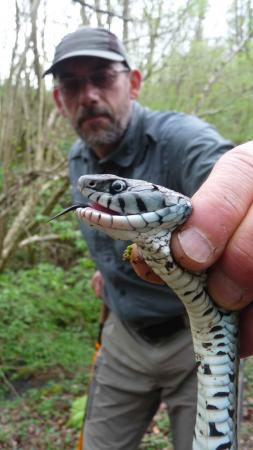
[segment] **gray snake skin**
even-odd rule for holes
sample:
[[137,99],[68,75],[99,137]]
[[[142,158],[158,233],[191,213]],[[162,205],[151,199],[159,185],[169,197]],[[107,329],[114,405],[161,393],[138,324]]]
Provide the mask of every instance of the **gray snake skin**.
[[176,227],[184,222],[191,213],[191,204],[189,199],[181,194],[145,181],[120,178],[113,175],[89,175],[80,177],[78,184],[79,191],[90,201],[90,206],[77,209],[77,214],[80,220],[93,227],[104,232],[114,239],[129,240],[137,243],[139,251],[149,265],[174,291],[183,303],[188,313],[192,335],[197,365],[198,387],[197,412],[195,431],[193,441],[193,450],[237,450],[237,429],[236,431],[238,354],[237,314],[219,309],[211,300],[205,288],[205,276],[187,272],[178,266],[172,258],[169,246],[171,233]]

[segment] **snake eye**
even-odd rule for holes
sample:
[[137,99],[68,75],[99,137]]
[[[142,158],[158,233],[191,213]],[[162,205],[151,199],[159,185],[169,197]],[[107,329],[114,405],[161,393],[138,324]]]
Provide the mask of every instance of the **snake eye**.
[[127,188],[127,185],[125,181],[121,180],[115,180],[117,181],[113,181],[110,187],[110,193],[113,194],[117,194],[123,191]]
[[87,187],[92,189],[96,187],[96,181],[94,180],[90,180],[89,182],[88,180]]

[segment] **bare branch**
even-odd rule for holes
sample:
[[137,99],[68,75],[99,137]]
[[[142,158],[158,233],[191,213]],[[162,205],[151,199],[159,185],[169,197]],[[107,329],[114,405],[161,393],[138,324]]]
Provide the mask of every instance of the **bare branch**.
[[[107,20],[108,29],[110,30],[112,21],[112,16],[108,15]],[[111,9],[111,0],[106,0],[106,2],[107,10],[110,11]],[[123,12],[123,17],[125,16]],[[128,22],[123,22],[124,24]]]
[[224,113],[234,104],[235,100],[239,98],[242,99],[245,94],[252,92],[253,86],[253,85],[250,85],[245,88],[240,90],[240,92],[233,92],[234,95],[232,95],[228,96],[228,101],[224,102],[223,103],[222,107],[220,107],[203,111],[201,111],[198,115],[198,117],[202,117],[213,116],[219,114]]
[[14,396],[20,399],[22,399],[21,395],[18,392],[15,388],[14,386],[9,380],[2,369],[0,369],[0,378],[1,376],[3,380],[6,385],[12,394],[14,394]]
[[69,179],[66,174],[65,180],[64,178],[63,183],[60,187],[55,193],[51,195],[51,197],[49,201],[46,205],[42,211],[42,215],[46,215],[50,214],[52,210],[64,193],[65,193],[69,186]]
[[[126,43],[128,39],[128,32],[129,34],[128,23],[130,21],[125,20],[123,23],[123,42]],[[129,8],[130,10],[129,0],[124,0],[123,3],[123,17],[129,17]]]
[[83,6],[89,9],[90,9],[98,14],[105,14],[111,17],[115,17],[127,22],[133,22],[133,19],[129,17],[125,17],[114,12],[95,7],[89,4],[82,0],[72,0],[75,2],[73,3],[78,3]]
[[0,259],[0,270],[2,270],[6,263],[17,247],[20,236],[24,234],[24,230],[27,223],[35,208],[37,201],[38,197],[38,193],[35,195],[32,193],[21,208],[15,219],[12,225],[8,231],[3,241],[3,248],[2,253]]
[[[52,233],[53,234],[49,234],[42,236],[38,235],[34,235],[23,240],[19,242],[18,248],[23,248],[29,245],[36,244],[42,244],[48,242],[54,241],[55,242],[60,241],[58,242],[63,241],[61,237],[59,235]],[[79,230],[77,230],[73,232],[73,237],[74,238],[70,237],[64,239],[64,242],[74,242],[72,241],[80,236],[80,234]]]
[[35,235],[25,239],[19,242],[18,248],[23,248],[28,245],[37,243],[41,243],[49,241],[57,241],[61,240],[58,234],[49,234],[43,236]]
[[62,178],[67,178],[67,173],[66,168],[67,164],[66,161],[63,161],[49,169],[41,169],[41,171],[31,171],[24,173],[20,173],[18,179],[16,183],[12,185],[8,192],[9,193],[4,193],[0,195],[0,205],[2,209],[6,207],[8,203],[13,204],[13,200],[19,191],[20,192],[22,187],[28,186],[32,184],[32,182],[39,178],[43,179],[44,177],[48,180],[52,180],[55,182]]
[[253,35],[253,30],[246,38],[242,40],[238,46],[227,56],[227,58],[222,61],[219,66],[215,68],[214,72],[209,79],[206,84],[203,88],[201,95],[193,111],[192,110],[192,114],[199,114],[199,110],[203,105],[207,96],[211,90],[214,84],[216,83],[223,72],[225,67],[233,60],[235,56],[241,52],[246,46],[251,39]]

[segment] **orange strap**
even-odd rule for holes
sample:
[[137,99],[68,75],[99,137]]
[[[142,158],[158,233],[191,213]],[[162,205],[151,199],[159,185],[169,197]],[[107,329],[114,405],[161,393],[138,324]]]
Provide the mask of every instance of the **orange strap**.
[[82,450],[83,448],[83,435],[82,431],[81,431],[78,442],[77,447],[77,449],[75,450]]
[[[103,302],[100,314],[99,325],[99,333],[97,341],[95,345],[95,351],[93,355],[92,362],[92,369],[93,369],[97,356],[97,354],[101,346],[101,336],[104,324],[108,316],[109,312],[109,311],[106,305]],[[83,431],[81,431],[79,437],[77,448],[76,450],[82,450],[83,448]]]

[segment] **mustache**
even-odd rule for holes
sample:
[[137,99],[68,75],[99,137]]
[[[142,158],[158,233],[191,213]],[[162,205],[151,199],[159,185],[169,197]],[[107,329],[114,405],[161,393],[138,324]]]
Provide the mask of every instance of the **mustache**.
[[111,114],[108,110],[108,109],[96,106],[90,106],[80,111],[80,112],[77,117],[77,125],[79,126],[81,125],[83,121],[99,116],[102,116],[107,117],[112,120],[113,118]]

